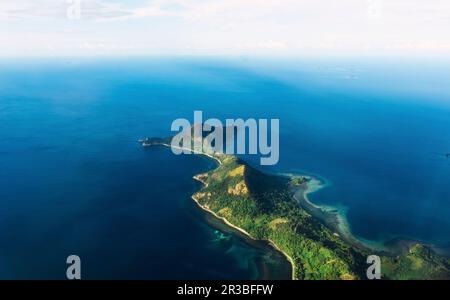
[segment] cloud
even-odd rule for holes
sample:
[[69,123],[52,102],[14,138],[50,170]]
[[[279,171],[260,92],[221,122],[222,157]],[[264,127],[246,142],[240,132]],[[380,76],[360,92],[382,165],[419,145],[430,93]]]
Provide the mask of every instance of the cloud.
[[[68,23],[68,11],[75,0],[0,0],[0,45],[4,48],[1,52],[8,51],[14,53],[26,49],[39,49],[41,44],[52,45],[53,52],[64,51],[79,53],[96,48],[111,51],[129,51],[133,53],[201,53],[211,54],[218,53],[283,53],[296,55],[306,53],[318,54],[361,53],[375,54],[384,53],[447,53],[450,42],[450,0],[423,1],[419,0],[203,0],[81,0],[80,20]],[[84,43],[100,47],[78,47]]]
[[3,0],[0,4],[0,19],[13,20],[32,20],[55,19],[67,19],[70,9],[78,5],[79,3],[83,19],[103,19],[124,17],[130,14],[129,10],[122,9],[122,5],[118,3],[109,3],[103,0],[34,0]]

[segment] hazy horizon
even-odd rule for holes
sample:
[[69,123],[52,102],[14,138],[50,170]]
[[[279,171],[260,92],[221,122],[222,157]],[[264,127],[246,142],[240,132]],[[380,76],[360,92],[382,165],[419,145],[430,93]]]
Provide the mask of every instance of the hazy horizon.
[[393,56],[450,56],[450,2],[442,0],[426,2],[416,0],[348,0],[342,1],[320,0],[316,1],[294,0],[279,1],[235,0],[216,0],[212,1],[194,0],[129,0],[5,0],[0,3],[0,57],[56,56],[193,55],[253,55],[275,56],[362,56],[366,55]]

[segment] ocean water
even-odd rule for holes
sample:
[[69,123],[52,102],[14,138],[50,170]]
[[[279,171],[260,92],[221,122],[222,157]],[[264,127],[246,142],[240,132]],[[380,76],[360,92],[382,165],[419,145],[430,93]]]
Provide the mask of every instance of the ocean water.
[[277,60],[244,58],[192,58],[78,59],[0,60],[0,278],[65,278],[66,256],[73,254],[81,256],[83,275],[87,278],[184,278],[188,279],[221,278],[285,278],[290,271],[286,260],[263,244],[253,244],[202,213],[189,198],[200,187],[191,177],[214,167],[214,163],[199,156],[176,156],[164,148],[142,149],[136,142],[142,136],[169,136],[171,122],[178,117],[192,119],[194,110],[202,110],[206,118],[280,118],[280,162],[274,166],[261,168],[256,157],[244,157],[254,166],[270,172],[315,174],[326,182],[327,187],[312,195],[313,202],[345,208],[352,233],[361,238],[381,243],[397,237],[417,239],[450,248],[450,161],[445,156],[450,150],[450,64],[424,61],[326,59],[322,60]]

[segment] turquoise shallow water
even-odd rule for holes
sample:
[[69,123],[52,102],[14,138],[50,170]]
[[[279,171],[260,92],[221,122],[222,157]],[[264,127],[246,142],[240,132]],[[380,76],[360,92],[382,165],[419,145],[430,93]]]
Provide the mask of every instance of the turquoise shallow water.
[[[81,255],[88,278],[257,278],[264,269],[279,277],[287,276],[286,261],[261,246],[250,245],[231,232],[225,233],[226,238],[220,238],[225,229],[209,224],[188,198],[199,186],[190,177],[215,166],[212,162],[198,157],[173,155],[166,149],[142,150],[136,142],[142,136],[167,136],[173,119],[181,117],[192,119],[193,110],[204,110],[205,117],[226,118],[280,118],[281,160],[276,166],[263,168],[268,171],[317,174],[328,182],[330,186],[311,196],[314,202],[347,207],[351,230],[361,238],[382,241],[397,237],[408,237],[446,246],[450,246],[450,161],[442,155],[450,150],[450,68],[430,62],[369,62],[343,60],[311,61],[279,61],[240,59],[140,59],[98,60],[77,59],[0,61],[0,278],[62,278],[65,273],[65,258],[73,253]],[[256,157],[246,157],[248,161],[258,167]]]

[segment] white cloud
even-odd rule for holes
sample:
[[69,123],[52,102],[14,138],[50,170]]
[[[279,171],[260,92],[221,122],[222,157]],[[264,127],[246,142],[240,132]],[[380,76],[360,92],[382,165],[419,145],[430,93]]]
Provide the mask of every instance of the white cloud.
[[[315,54],[388,53],[430,53],[449,54],[450,34],[450,0],[423,1],[419,0],[209,0],[82,0],[81,20],[74,22],[67,20],[67,0],[0,0],[0,40],[1,52],[15,53],[29,49],[43,52],[51,48],[53,53],[63,52],[83,54],[89,47],[77,47],[85,42],[89,45],[115,45],[115,47],[95,47],[102,50],[136,53],[186,53],[195,49],[195,53],[277,53],[296,54],[311,53]],[[43,44],[53,46],[42,48]]]
[[82,11],[83,18],[88,19],[95,19],[114,18],[128,15],[130,12],[122,7],[119,3],[110,3],[104,0],[3,0],[0,3],[0,19],[4,19],[15,20],[13,19],[30,20],[57,19],[67,19],[67,14],[70,7],[79,3]]

